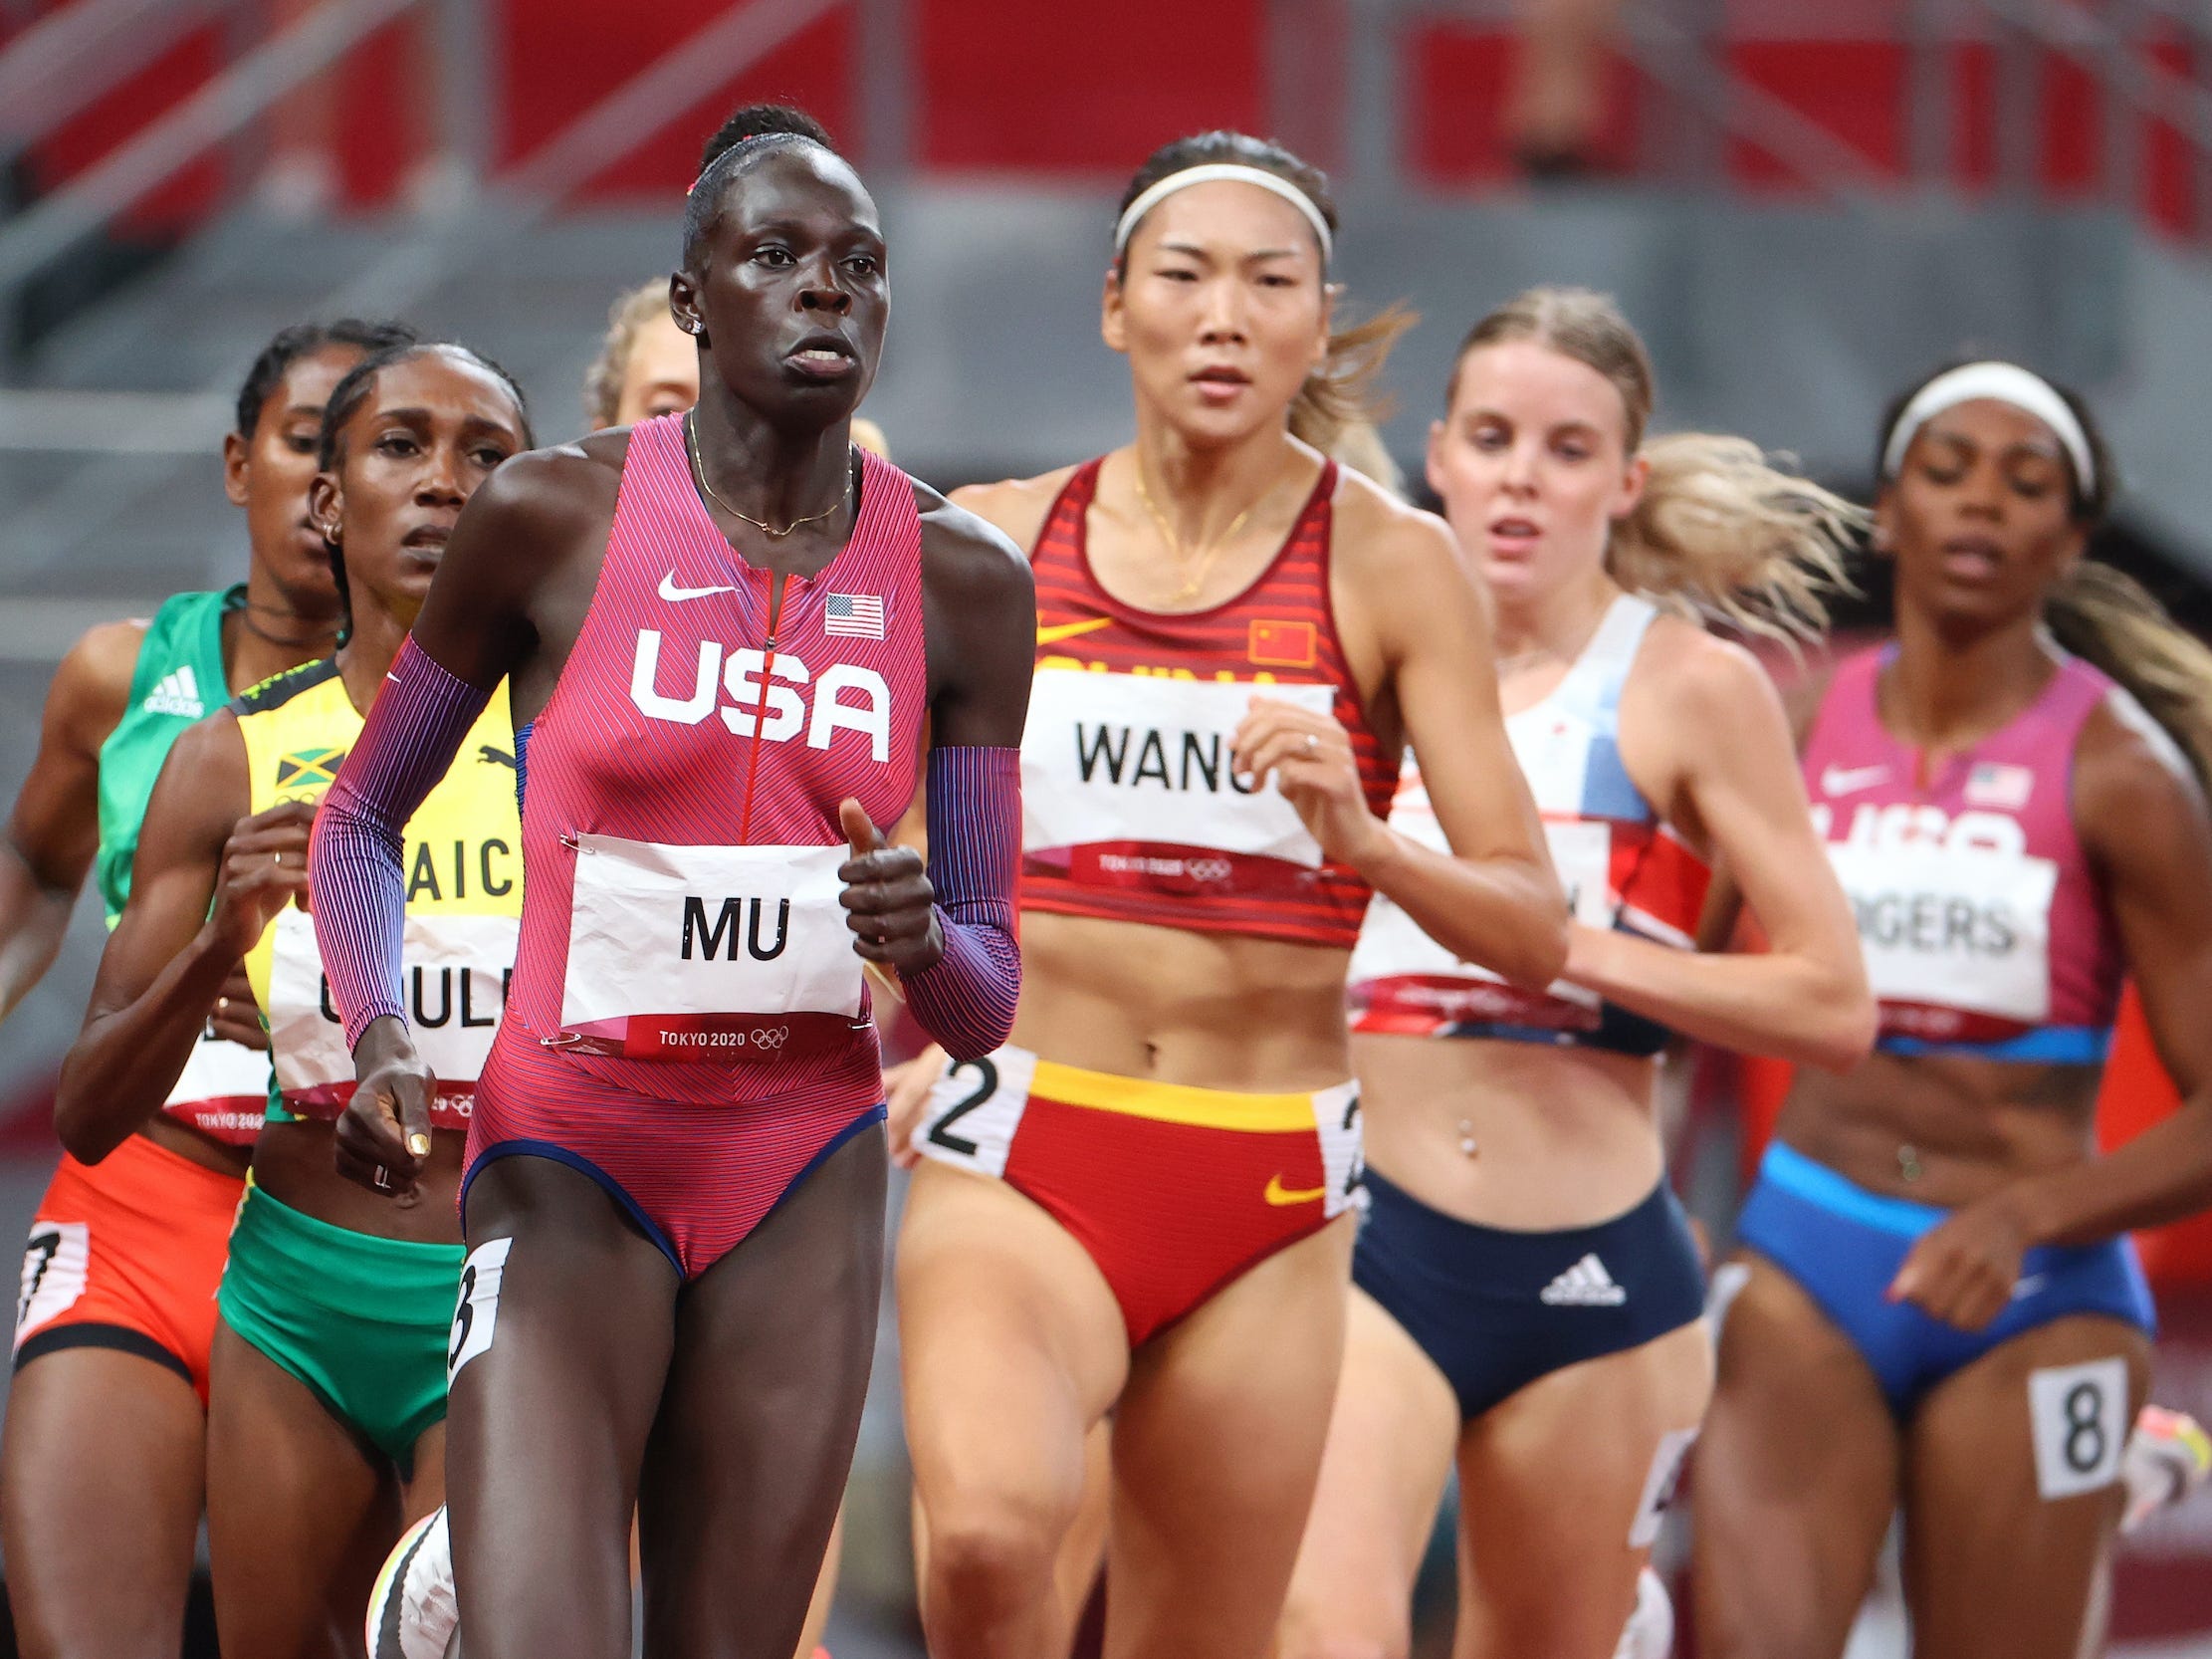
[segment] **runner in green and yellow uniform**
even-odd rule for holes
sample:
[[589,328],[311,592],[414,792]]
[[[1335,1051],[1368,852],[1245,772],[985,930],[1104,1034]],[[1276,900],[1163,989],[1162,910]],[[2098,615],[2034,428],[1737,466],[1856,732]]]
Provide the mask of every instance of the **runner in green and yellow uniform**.
[[269,1024],[278,1097],[258,1138],[221,1285],[207,1441],[207,1506],[219,1635],[226,1659],[288,1659],[356,1630],[375,1568],[408,1516],[425,1513],[442,1499],[445,1356],[461,1261],[456,1202],[462,1135],[473,1076],[500,1014],[521,895],[515,743],[502,695],[472,735],[470,747],[408,827],[410,984],[439,1037],[449,1109],[413,1203],[393,1204],[339,1180],[329,1123],[349,1091],[353,1063],[329,1007],[304,901],[308,827],[412,621],[463,503],[498,463],[530,443],[521,395],[505,375],[457,347],[406,346],[367,358],[332,391],[312,503],[347,603],[348,633],[333,659],[297,668],[250,691],[178,740],[147,808],[130,899],[104,956],[85,1029],[64,1066],[60,1105],[120,1116],[150,1112],[191,1043],[206,999],[242,955]]
[[[161,1110],[126,1122],[63,1114],[57,1124],[68,1151],[33,1224],[16,1325],[13,1386],[0,1458],[0,1533],[18,1641],[26,1656],[174,1654],[202,1501],[205,1392],[213,1291],[268,1068],[261,1032],[240,980],[223,988]],[[347,322],[287,328],[267,345],[247,377],[224,453],[226,494],[246,512],[251,554],[248,581],[226,591],[177,594],[146,619],[96,626],[65,656],[48,696],[38,754],[0,838],[0,1019],[23,999],[51,962],[86,874],[94,874],[112,927],[128,894],[139,825],[170,743],[239,688],[331,651],[338,623],[338,600],[306,511],[324,405],[336,382],[366,353],[410,337],[396,326]]]

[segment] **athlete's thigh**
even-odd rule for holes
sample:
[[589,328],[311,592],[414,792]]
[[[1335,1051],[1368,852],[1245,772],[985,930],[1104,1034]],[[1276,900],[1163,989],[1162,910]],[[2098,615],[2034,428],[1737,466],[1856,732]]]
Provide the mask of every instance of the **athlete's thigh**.
[[2147,1390],[2148,1339],[2138,1328],[2114,1318],[2084,1315],[2060,1319],[2006,1341],[1928,1392],[1909,1425],[1905,1454],[1906,1583],[1918,1659],[1954,1659],[1999,1652],[2011,1659],[2071,1659],[2124,1498],[2118,1475],[2124,1441]]
[[1469,1426],[1460,1443],[1460,1605],[1456,1659],[1610,1659],[1636,1601],[1638,1574],[1648,1557],[1660,1515],[1712,1392],[1713,1361],[1708,1330],[1701,1319],[1630,1349],[1572,1364],[1530,1383]]
[[1728,1306],[1720,1340],[1716,1389],[1698,1448],[1692,1495],[1695,1614],[1701,1652],[1715,1659],[1837,1659],[1866,1592],[1896,1502],[1899,1454],[1898,1433],[1874,1373],[1854,1346],[1790,1277],[1757,1257],[1741,1257],[1750,1277]]
[[638,1503],[647,1652],[661,1659],[787,1659],[799,1636],[843,1492],[869,1376],[881,1291],[888,1156],[880,1128],[849,1139],[774,1209],[747,1239],[687,1286],[678,1299],[674,1350],[645,1462]]
[[1077,1241],[1033,1203],[995,1180],[926,1162],[916,1169],[906,1204],[895,1265],[907,1437],[934,1562],[948,1544],[967,1545],[980,1535],[1033,1534],[1043,1573],[1081,1509],[1086,1436],[1120,1394],[1129,1362],[1120,1307],[1095,1264]]
[[[359,1651],[367,1582],[359,1576],[360,1559],[379,1531],[387,1540],[398,1529],[394,1486],[366,1446],[331,1413],[306,1384],[219,1321],[212,1348],[207,1445],[207,1517],[219,1641],[226,1659],[298,1659],[301,1655]],[[357,1581],[360,1597],[343,1606]]]
[[1343,1367],[1329,1422],[1318,1484],[1298,1552],[1275,1648],[1281,1659],[1318,1659],[1352,1650],[1403,1659],[1411,1644],[1410,1606],[1413,1589],[1451,1465],[1460,1425],[1457,1402],[1449,1383],[1409,1334],[1365,1293],[1355,1288],[1350,1293]]
[[501,1158],[478,1171],[468,1191],[465,1224],[469,1245],[451,1351],[445,1473],[457,1594],[469,1611],[470,1659],[626,1659],[632,1630],[628,1537],[642,1458],[670,1356],[677,1290],[676,1270],[588,1176],[551,1159],[525,1155]]
[[0,1537],[18,1650],[29,1659],[172,1659],[177,1650],[203,1494],[205,1422],[198,1396],[184,1376],[137,1354],[77,1345],[41,1354],[13,1377],[0,1441]]
[[1105,1646],[1107,1659],[1237,1659],[1266,1653],[1279,1618],[1316,1484],[1343,1352],[1353,1222],[1348,1216],[1272,1256],[1226,1286],[1139,1354],[1116,1416]]

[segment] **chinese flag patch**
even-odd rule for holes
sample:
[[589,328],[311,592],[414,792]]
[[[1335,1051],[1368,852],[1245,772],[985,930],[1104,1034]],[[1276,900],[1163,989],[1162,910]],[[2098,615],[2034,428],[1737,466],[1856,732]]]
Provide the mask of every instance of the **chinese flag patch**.
[[1249,623],[1247,653],[1250,664],[1272,667],[1309,668],[1317,664],[1318,641],[1316,625],[1307,621],[1255,619]]

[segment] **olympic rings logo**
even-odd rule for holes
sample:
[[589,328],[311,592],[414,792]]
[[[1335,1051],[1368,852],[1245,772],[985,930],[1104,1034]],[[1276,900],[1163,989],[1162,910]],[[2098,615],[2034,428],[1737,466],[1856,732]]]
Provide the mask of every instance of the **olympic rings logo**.
[[1207,883],[1218,883],[1226,880],[1231,872],[1231,864],[1227,858],[1215,857],[1187,860],[1186,871],[1194,880]]
[[789,1029],[786,1025],[774,1028],[757,1028],[750,1033],[748,1039],[753,1046],[765,1050],[779,1051],[789,1039]]

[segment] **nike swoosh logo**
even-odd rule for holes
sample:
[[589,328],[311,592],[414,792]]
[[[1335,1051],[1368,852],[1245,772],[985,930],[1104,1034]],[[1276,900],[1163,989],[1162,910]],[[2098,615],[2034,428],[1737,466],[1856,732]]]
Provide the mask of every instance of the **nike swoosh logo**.
[[1265,1202],[1271,1206],[1284,1207],[1317,1202],[1324,1198],[1328,1189],[1325,1185],[1307,1189],[1288,1189],[1283,1186],[1281,1175],[1272,1175],[1264,1193]]
[[1846,795],[1863,791],[1882,782],[1889,774],[1889,767],[1884,764],[1845,769],[1832,765],[1825,768],[1821,776],[1821,787],[1824,794],[1832,796]]
[[676,584],[672,570],[664,576],[658,588],[659,596],[665,601],[673,603],[708,595],[734,592],[738,590],[733,586],[713,586],[694,589],[679,588]]
[[1041,625],[1036,629],[1036,643],[1040,646],[1054,643],[1098,630],[1110,625],[1112,617],[1101,617],[1073,623]]

